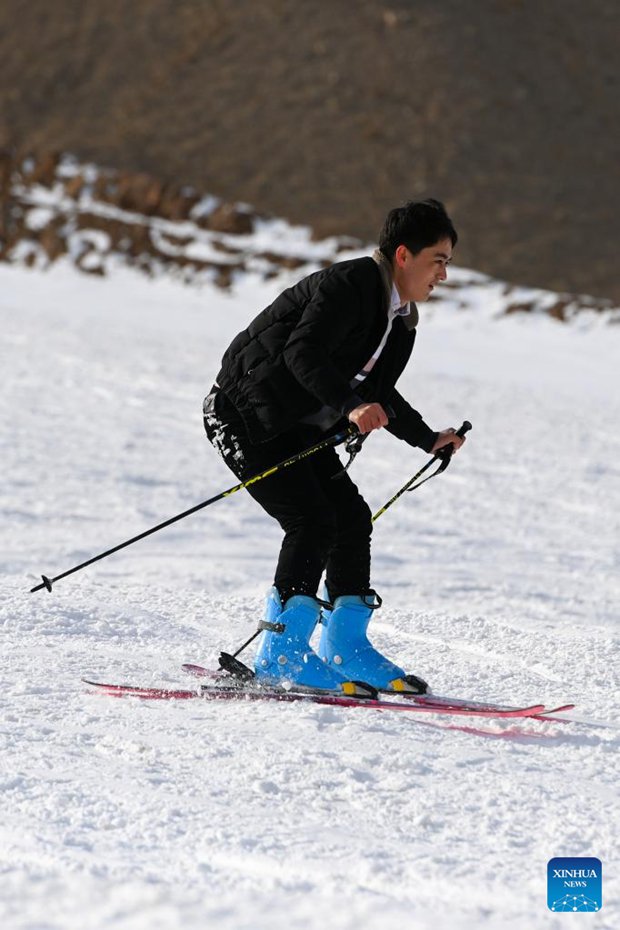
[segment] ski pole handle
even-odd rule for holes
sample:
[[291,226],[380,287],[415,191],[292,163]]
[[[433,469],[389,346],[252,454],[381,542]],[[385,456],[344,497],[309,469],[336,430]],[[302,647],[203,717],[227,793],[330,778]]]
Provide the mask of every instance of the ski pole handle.
[[[442,460],[443,464],[441,470],[442,472],[447,467],[455,451],[455,447],[453,443],[448,443],[437,452],[435,457]],[[468,431],[472,428],[472,424],[467,420],[465,420],[456,432],[456,436],[463,438]]]
[[[472,429],[472,424],[467,420],[465,420],[456,432],[456,436],[463,438],[468,431]],[[449,443],[443,448],[447,449],[451,449],[450,456],[454,451],[454,447],[453,443]]]

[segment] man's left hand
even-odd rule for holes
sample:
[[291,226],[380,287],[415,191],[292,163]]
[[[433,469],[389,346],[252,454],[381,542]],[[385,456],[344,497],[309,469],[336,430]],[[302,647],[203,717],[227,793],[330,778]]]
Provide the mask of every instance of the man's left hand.
[[453,451],[457,451],[462,446],[465,441],[465,437],[458,436],[455,429],[450,428],[440,432],[434,445],[430,451],[434,454],[445,447],[452,444],[454,448]]

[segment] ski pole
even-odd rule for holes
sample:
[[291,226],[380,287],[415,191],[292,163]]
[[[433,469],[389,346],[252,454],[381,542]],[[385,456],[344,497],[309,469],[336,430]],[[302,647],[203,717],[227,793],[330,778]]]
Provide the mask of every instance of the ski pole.
[[351,425],[333,436],[327,438],[254,476],[212,497],[101,553],[52,578],[42,575],[42,582],[30,589],[30,594],[45,588],[50,593],[54,583],[158,531],[222,499],[230,496],[234,493],[270,476],[326,448],[338,445],[351,439],[358,434],[357,427]]
[[[390,499],[373,515],[372,520],[373,523],[393,505],[401,496],[404,492],[415,490],[427,481],[444,471],[448,467],[455,447],[450,443],[445,446],[440,450]],[[473,427],[469,421],[465,420],[461,426],[456,432],[457,436],[462,437]],[[421,481],[417,481],[436,461],[440,462],[439,467],[433,472]]]

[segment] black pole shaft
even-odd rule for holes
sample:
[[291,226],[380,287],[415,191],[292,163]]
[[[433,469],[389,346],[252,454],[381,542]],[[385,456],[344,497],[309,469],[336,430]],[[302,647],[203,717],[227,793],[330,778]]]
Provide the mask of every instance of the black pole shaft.
[[240,483],[208,499],[103,552],[50,579],[42,574],[42,582],[31,589],[30,594],[45,589],[51,592],[53,583],[117,552],[150,535],[187,517],[228,496],[286,468],[323,449],[342,443],[356,432],[356,428],[352,426],[291,457]]
[[414,483],[423,474],[437,461],[437,456],[434,456],[402,487],[373,515],[372,522],[374,522],[390,508]]
[[[410,489],[421,476],[435,463],[443,460],[443,464],[438,471],[445,470],[451,458],[452,452],[442,455],[440,450],[401,488],[373,515],[372,522],[374,522],[406,492]],[[462,438],[473,427],[469,421],[465,420],[461,426],[456,432],[456,435]],[[449,444],[443,448],[450,448]]]

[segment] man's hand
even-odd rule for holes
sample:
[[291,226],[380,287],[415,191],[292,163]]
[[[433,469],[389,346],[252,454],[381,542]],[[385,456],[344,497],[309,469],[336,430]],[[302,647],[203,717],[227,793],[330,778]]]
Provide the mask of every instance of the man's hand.
[[452,444],[454,447],[454,451],[456,451],[462,446],[465,441],[465,437],[458,436],[455,429],[451,428],[439,432],[438,437],[431,451],[432,453],[436,453],[441,449],[448,445]]
[[356,425],[361,434],[365,434],[382,427],[388,425],[388,417],[380,403],[369,403],[363,404],[351,410],[348,416],[349,421]]

